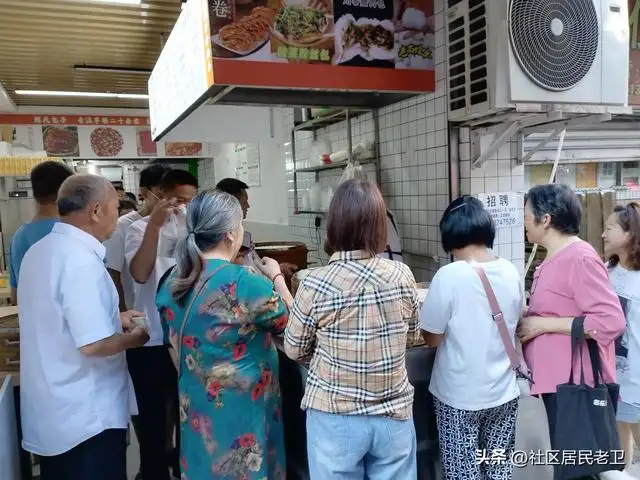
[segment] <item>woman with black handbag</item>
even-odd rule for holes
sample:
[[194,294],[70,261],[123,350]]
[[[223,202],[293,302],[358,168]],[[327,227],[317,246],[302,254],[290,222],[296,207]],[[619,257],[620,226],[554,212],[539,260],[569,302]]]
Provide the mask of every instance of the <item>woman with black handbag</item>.
[[[624,316],[617,297],[610,284],[604,263],[592,246],[578,237],[581,215],[581,204],[576,194],[566,185],[549,184],[535,187],[528,192],[525,208],[525,226],[529,240],[546,248],[546,257],[534,274],[527,316],[521,320],[518,330],[525,358],[535,380],[530,393],[542,397],[547,413],[552,449],[556,449],[562,436],[578,430],[584,421],[573,415],[576,425],[566,432],[567,420],[559,411],[565,408],[559,397],[559,386],[566,384],[571,375],[581,379],[581,364],[585,365],[584,384],[592,388],[596,383],[587,349],[580,349],[580,361],[573,361],[571,335],[574,318],[583,317],[583,337],[593,339],[601,361],[602,383],[615,384],[615,339],[623,333],[625,326]],[[582,478],[578,475],[556,478]],[[563,419],[563,427],[557,423]]]

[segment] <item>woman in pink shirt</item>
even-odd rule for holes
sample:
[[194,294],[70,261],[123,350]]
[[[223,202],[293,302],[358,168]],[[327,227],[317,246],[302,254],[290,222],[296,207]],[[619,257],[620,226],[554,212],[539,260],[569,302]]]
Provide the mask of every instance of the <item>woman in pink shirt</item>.
[[[571,360],[570,332],[573,319],[578,316],[585,316],[584,326],[586,335],[597,341],[602,362],[604,382],[614,382],[616,377],[615,348],[614,340],[625,331],[625,319],[618,298],[611,286],[604,263],[591,245],[577,237],[581,216],[581,204],[576,194],[566,185],[549,184],[534,187],[528,192],[524,219],[528,240],[545,248],[547,253],[544,262],[535,270],[528,310],[519,327],[518,333],[523,344],[524,355],[535,382],[531,388],[531,395],[541,395],[547,412],[552,448],[555,442],[556,386],[569,380]],[[585,347],[583,354],[585,381],[593,386],[593,378],[588,352]],[[580,364],[576,361],[573,365],[575,375],[580,378]]]

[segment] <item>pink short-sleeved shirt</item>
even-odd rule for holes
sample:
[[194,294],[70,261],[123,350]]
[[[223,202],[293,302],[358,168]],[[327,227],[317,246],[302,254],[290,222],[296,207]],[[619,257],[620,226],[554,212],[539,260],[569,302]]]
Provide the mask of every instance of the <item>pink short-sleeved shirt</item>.
[[[544,261],[536,270],[532,286],[528,315],[546,317],[570,317],[585,316],[585,329],[598,343],[605,382],[615,382],[615,349],[614,340],[623,333],[625,326],[625,319],[617,296],[610,284],[606,268],[597,253],[587,242],[579,241],[568,246],[549,259]],[[523,348],[525,360],[533,375],[534,381],[530,394],[555,393],[557,385],[568,382],[570,372],[571,350],[570,336],[563,334],[544,334],[525,344]],[[583,354],[585,381],[593,386],[593,377],[587,349],[583,348]],[[576,361],[574,365],[574,381],[580,382],[580,364]]]

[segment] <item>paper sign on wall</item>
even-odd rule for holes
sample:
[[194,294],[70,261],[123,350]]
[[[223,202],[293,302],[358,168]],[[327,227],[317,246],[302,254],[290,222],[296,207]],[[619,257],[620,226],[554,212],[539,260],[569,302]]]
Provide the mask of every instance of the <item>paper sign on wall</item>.
[[478,195],[485,208],[489,211],[493,218],[497,228],[504,228],[519,227],[523,226],[523,214],[521,211],[521,206],[518,199],[518,194],[514,192],[504,192],[500,193],[484,193]]
[[260,178],[260,160],[259,145],[249,144],[237,144],[235,147],[234,152],[236,156],[236,178],[245,182],[250,187],[258,187],[261,185]]

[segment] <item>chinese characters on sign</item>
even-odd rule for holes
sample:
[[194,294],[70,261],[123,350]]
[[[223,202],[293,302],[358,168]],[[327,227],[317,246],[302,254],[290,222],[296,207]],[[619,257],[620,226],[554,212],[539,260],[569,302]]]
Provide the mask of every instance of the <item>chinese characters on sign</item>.
[[330,55],[330,51],[326,49],[306,48],[280,45],[277,50],[277,57],[282,59],[295,60],[316,61],[329,62],[331,58]]
[[494,449],[490,451],[479,449],[476,452],[476,463],[480,465],[485,464],[498,465],[502,465],[510,462],[514,467],[521,468],[531,465],[611,465],[613,470],[615,465],[624,465],[624,450],[614,450],[610,451],[600,450],[593,451],[585,450],[531,450],[527,451],[521,450],[516,450],[510,453],[503,449]]
[[150,121],[149,117],[118,116],[108,115],[46,115],[42,114],[38,115],[10,114],[5,115],[0,115],[0,124],[11,125],[62,125],[75,126],[82,125],[105,126],[150,126]]
[[218,18],[230,18],[230,9],[227,0],[212,0],[210,8],[210,14]]
[[259,145],[255,144],[237,144],[234,149],[236,164],[236,178],[245,182],[250,187],[260,187],[260,156]]
[[518,194],[514,192],[508,192],[504,193],[488,193],[480,194],[478,197],[492,216],[497,228],[506,228],[523,226],[523,213],[521,210],[521,206],[518,200]]

